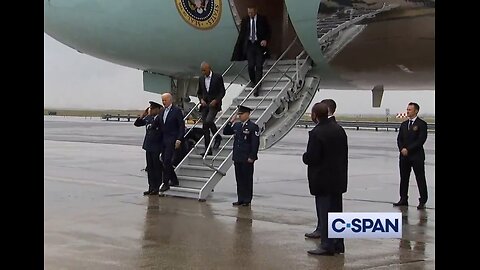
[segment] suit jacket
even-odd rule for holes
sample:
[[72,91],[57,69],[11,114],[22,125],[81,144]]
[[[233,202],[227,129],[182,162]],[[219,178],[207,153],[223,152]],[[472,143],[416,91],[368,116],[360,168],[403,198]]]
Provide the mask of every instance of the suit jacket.
[[160,121],[160,125],[163,132],[163,143],[173,143],[177,140],[183,141],[183,137],[185,132],[185,123],[183,119],[183,114],[180,108],[172,104],[169,112],[167,115],[166,121],[164,124],[163,117],[165,113],[166,108],[162,110],[162,111],[159,115],[158,120]]
[[335,116],[332,115],[332,116],[328,118],[329,120],[335,123],[337,123]]
[[322,119],[309,133],[309,138],[306,152],[303,155],[303,161],[307,166],[307,171],[310,193],[315,196],[324,195],[331,195],[343,193],[347,191],[348,151],[347,135],[342,127],[336,123],[328,119]]
[[138,117],[134,123],[136,127],[144,126],[146,127],[146,131],[143,143],[142,148],[147,151],[157,152],[160,153],[162,149],[162,131],[160,126],[154,124],[159,117],[158,115],[154,120],[154,116],[148,115],[143,118]]
[[212,72],[210,83],[209,91],[207,92],[205,81],[205,76],[202,75],[199,79],[199,83],[197,93],[197,97],[200,99],[204,99],[207,104],[214,100],[218,100],[217,101],[216,109],[221,110],[222,100],[225,95],[225,88],[224,84],[223,77],[219,74]]
[[[397,138],[397,145],[400,152],[402,148],[407,148],[408,152],[407,158],[411,160],[425,160],[425,154],[423,146],[427,138],[427,123],[423,120],[417,117],[412,126],[408,130],[408,125],[409,119],[401,123],[399,131]],[[404,157],[400,153],[400,158]]]
[[259,136],[259,126],[250,120],[248,119],[242,127],[242,122],[237,122],[233,124],[230,122],[226,125],[223,131],[223,135],[235,135],[234,138],[233,155],[232,160],[235,162],[247,162],[248,158],[254,160],[258,160]]
[[[250,18],[251,17],[247,16],[242,19],[240,30],[234,49],[231,59],[231,61],[243,61],[247,59],[247,53],[246,55],[247,45],[248,41],[249,43],[250,29]],[[267,40],[267,45],[270,38],[271,32],[268,22],[265,16],[257,14],[256,27],[256,33],[258,42],[263,40]]]

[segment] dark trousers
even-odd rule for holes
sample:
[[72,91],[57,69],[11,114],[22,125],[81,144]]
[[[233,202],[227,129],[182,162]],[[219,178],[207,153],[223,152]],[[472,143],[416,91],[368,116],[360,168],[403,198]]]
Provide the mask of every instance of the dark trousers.
[[164,150],[162,154],[163,165],[164,171],[164,177],[163,182],[167,185],[169,185],[169,181],[170,181],[174,183],[178,183],[178,180],[175,172],[173,166],[173,160],[175,149],[175,141],[170,141],[172,142],[164,142]]
[[163,165],[161,161],[160,160],[160,152],[146,151],[146,161],[147,165],[146,169],[148,177],[148,183],[149,187],[148,190],[151,191],[158,191],[160,186],[162,182],[163,170]]
[[[218,129],[217,128],[216,124],[214,123],[215,119],[216,116],[219,110],[217,107],[213,108],[209,106],[207,106],[202,108],[202,121],[203,125],[202,127],[204,135],[205,141],[205,148],[207,148],[210,143],[211,139],[210,134],[210,130],[212,133],[212,135],[216,133]],[[217,140],[221,139],[221,135],[217,135],[216,140]]]
[[425,173],[424,160],[411,160],[407,158],[400,157],[399,163],[400,171],[400,194],[401,200],[408,200],[408,194],[409,180],[412,167],[413,169],[420,195],[419,202],[422,203],[426,203],[428,198],[426,180]]
[[334,194],[318,196],[315,197],[316,201],[317,213],[320,222],[321,236],[321,240],[320,247],[326,250],[334,252],[338,249],[344,248],[344,238],[328,238],[328,212],[343,212],[343,208],[342,193],[338,194]]
[[261,46],[258,40],[252,44],[249,40],[247,43],[247,53],[248,67],[249,77],[252,83],[256,84],[259,82],[263,75],[263,66],[264,56],[263,54],[264,50]]
[[234,162],[236,182],[237,182],[237,190],[238,202],[245,203],[250,203],[252,199],[253,195],[253,182],[254,164],[246,162]]

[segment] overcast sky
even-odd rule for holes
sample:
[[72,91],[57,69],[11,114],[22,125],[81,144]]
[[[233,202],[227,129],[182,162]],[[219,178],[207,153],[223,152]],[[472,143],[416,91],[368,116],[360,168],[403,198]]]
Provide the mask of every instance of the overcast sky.
[[[143,91],[142,72],[138,70],[117,65],[80,53],[44,34],[44,107],[59,109],[142,109],[148,104],[148,100],[156,100],[161,101],[160,95]],[[411,101],[419,103],[421,114],[435,114],[435,91],[385,91],[381,108],[371,108],[371,91],[341,91],[322,89],[317,94],[312,104],[325,98],[333,98],[337,103],[337,114],[378,114],[385,115],[385,110],[389,107],[391,115],[405,111],[406,105]],[[232,98],[239,91],[237,86],[225,99],[223,103],[230,104]]]

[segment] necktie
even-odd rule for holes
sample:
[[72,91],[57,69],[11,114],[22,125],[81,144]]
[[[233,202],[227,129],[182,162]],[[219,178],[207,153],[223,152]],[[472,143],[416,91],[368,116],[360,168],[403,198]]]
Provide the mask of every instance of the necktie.
[[410,131],[412,124],[413,126],[413,120],[409,120],[408,130],[409,129]]
[[165,113],[164,111],[163,120],[165,124],[166,120],[169,110],[169,108],[165,108]]
[[256,34],[255,30],[256,32],[255,21],[253,17],[251,20],[251,34],[250,39],[252,43],[255,41],[255,35]]

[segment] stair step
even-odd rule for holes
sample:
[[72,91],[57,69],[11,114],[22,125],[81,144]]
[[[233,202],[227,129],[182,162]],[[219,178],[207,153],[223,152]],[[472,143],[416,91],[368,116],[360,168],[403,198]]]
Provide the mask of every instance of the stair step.
[[[258,110],[265,110],[269,108],[269,106],[259,106],[255,109]],[[236,106],[230,106],[229,109],[234,110],[238,107]],[[253,109],[257,106],[252,106],[254,107],[250,107]]]
[[[286,84],[287,86],[288,82],[279,82],[276,86],[274,82],[268,82],[265,84],[272,84],[270,85],[261,85],[263,86],[259,89],[265,91],[265,93],[266,93],[271,90],[273,90],[270,92],[277,92],[282,91]],[[242,96],[240,95],[246,96],[250,91],[251,93],[252,89],[251,87],[247,87],[242,90],[239,95]]]
[[213,175],[215,171],[210,168],[206,166],[202,163],[202,165],[182,165],[177,172],[178,175],[192,177],[199,177],[208,178],[212,175]]
[[[276,64],[279,65],[286,65],[295,64],[295,62],[296,60],[291,59],[287,59],[285,60],[281,60]],[[267,60],[266,59],[265,64],[270,66],[274,64],[276,60]],[[301,59],[300,61],[302,61]]]
[[170,187],[170,191],[169,189],[168,191],[161,193],[169,196],[173,196],[189,198],[198,199],[200,193],[200,189],[189,188],[181,187]]
[[206,166],[194,165],[184,165],[180,167],[183,169],[199,170],[210,171],[208,172],[212,172],[214,171],[210,168]]
[[198,194],[200,191],[200,189],[190,188],[189,188],[178,186],[174,187],[170,187],[170,190],[166,192],[173,191],[179,191],[189,193],[194,193]]
[[[224,150],[233,150],[233,146],[229,145],[225,146]],[[201,149],[204,150],[205,148],[205,146],[204,145],[201,145],[197,146],[197,149]],[[213,150],[213,151],[214,156],[217,150]],[[218,147],[220,148],[223,146]]]
[[180,187],[196,189],[201,189],[208,181],[210,177],[203,177],[195,176],[181,175],[181,170],[177,176],[177,177],[179,181]]
[[[249,99],[244,102],[243,105],[249,107],[254,107],[260,104],[260,106],[269,106],[272,102],[272,101],[275,97],[268,96],[264,99],[266,100],[261,101],[261,99],[251,99],[256,97],[250,96]],[[241,103],[243,99],[239,99],[241,100],[233,100],[232,104],[236,105],[235,106]]]
[[[188,159],[188,165],[196,165],[205,166],[203,162],[203,160],[201,156],[193,154],[194,155],[189,156]],[[223,156],[218,156],[214,161],[213,165],[217,167],[221,165],[227,157]],[[212,157],[211,159],[208,155],[206,159],[209,164],[211,164]]]
[[[258,91],[259,96],[255,97],[253,94],[248,97],[248,99],[254,98],[260,98],[260,100],[264,98],[262,97],[272,97],[272,99],[277,97],[282,91],[277,89],[275,90],[270,91],[270,89],[263,88]],[[243,91],[242,92],[241,91],[237,97],[237,98],[242,100],[246,98],[249,92]],[[291,87],[291,85],[286,86],[286,88],[288,91]]]
[[[273,72],[273,71],[265,78],[264,78],[263,82],[271,82],[275,83],[278,79],[279,82],[284,81],[290,82],[290,80],[288,77],[284,76],[278,72]],[[294,73],[292,73],[288,72],[287,74],[293,78]]]
[[183,181],[187,181],[202,182],[202,183],[208,181],[208,178],[206,177],[202,177],[188,176],[178,175],[177,177],[179,181],[181,186],[183,186],[181,182]]

